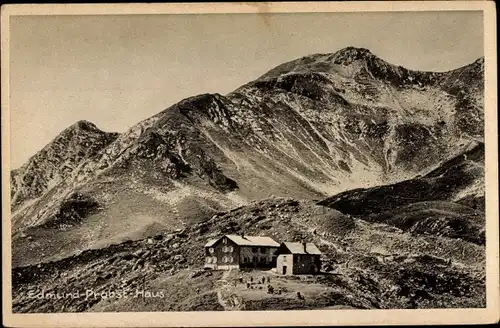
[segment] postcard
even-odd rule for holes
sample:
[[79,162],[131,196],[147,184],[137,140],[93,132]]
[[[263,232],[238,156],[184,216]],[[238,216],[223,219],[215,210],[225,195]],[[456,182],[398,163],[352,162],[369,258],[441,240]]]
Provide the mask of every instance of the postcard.
[[346,2],[11,5],[2,6],[2,145],[4,325],[15,327],[200,327],[495,323],[499,318],[498,182],[495,5],[489,1]]

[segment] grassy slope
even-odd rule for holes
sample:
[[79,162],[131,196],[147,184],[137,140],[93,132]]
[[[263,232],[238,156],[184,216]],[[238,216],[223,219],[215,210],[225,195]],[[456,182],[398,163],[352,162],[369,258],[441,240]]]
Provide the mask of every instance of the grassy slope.
[[[99,248],[118,243],[131,239],[135,240],[161,232],[173,231],[187,225],[198,222],[222,209],[217,201],[196,194],[196,190],[190,190],[188,195],[184,197],[178,197],[183,190],[179,189],[174,192],[161,192],[150,185],[148,190],[139,184],[135,185],[126,181],[117,181],[112,184],[101,185],[97,184],[82,192],[93,194],[100,204],[106,204],[103,209],[91,214],[78,223],[67,226],[48,226],[44,225],[32,227],[13,235],[13,266],[19,266],[60,259],[90,248]],[[57,243],[52,242],[57,239]]]

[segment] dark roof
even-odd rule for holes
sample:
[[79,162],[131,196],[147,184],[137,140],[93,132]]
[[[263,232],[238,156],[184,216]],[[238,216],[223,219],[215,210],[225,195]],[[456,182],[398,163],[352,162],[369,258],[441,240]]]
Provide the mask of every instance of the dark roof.
[[297,242],[285,242],[281,245],[283,245],[293,254],[303,254],[320,255],[322,254],[320,250],[312,243],[306,243],[306,245],[305,250],[303,243]]

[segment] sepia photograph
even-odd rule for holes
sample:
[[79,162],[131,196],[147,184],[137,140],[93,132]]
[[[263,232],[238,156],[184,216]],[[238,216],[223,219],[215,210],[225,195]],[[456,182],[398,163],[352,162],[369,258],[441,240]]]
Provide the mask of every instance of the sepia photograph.
[[74,326],[133,326],[147,325],[214,326],[361,323],[425,323],[427,310],[451,311],[430,320],[458,320],[471,310],[469,320],[492,322],[498,321],[498,210],[495,4],[465,1],[461,3],[303,3],[120,5],[15,5],[2,7],[2,140],[3,240],[4,314],[9,314],[9,325],[17,325],[33,314],[29,325],[55,326],[58,319]]

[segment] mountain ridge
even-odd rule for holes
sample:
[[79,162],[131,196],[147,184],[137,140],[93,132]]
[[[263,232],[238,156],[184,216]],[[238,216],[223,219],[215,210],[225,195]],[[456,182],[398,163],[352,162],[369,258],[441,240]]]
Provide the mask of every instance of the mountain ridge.
[[430,80],[432,76],[437,83],[439,81],[438,77],[445,78],[452,73],[469,68],[479,67],[480,69],[484,69],[484,56],[478,58],[471,63],[452,69],[438,72],[404,68],[403,66],[391,64],[372,53],[371,51],[365,48],[354,47],[350,46],[342,49],[334,53],[317,53],[309,55],[281,64],[255,79],[260,80],[266,78],[275,76],[286,72],[290,72],[302,65],[310,65],[315,68],[312,70],[320,71],[324,68],[329,68],[324,65],[320,65],[311,59],[322,58],[324,62],[330,62],[334,64],[346,66],[351,65],[355,62],[360,62],[369,66],[362,65],[357,68],[375,69],[371,73],[378,72],[390,73],[390,75],[402,74],[409,75],[413,74],[420,75],[427,75]]
[[[470,141],[483,138],[481,128],[473,124],[482,120],[483,105],[481,99],[483,81],[477,81],[483,70],[481,60],[448,73],[429,73],[433,78],[391,65],[364,50],[353,48],[331,54],[306,56],[293,61],[300,64],[299,71],[289,70],[283,74],[283,67],[290,68],[290,62],[279,66],[228,94],[205,94],[189,97],[130,128],[126,132],[106,137],[99,149],[88,156],[76,157],[71,169],[60,183],[43,190],[38,197],[25,202],[17,202],[13,220],[16,239],[21,244],[23,231],[67,240],[68,248],[62,253],[49,247],[46,256],[64,256],[78,249],[98,246],[163,230],[185,226],[206,216],[257,200],[274,196],[319,199],[355,188],[367,188],[410,179],[424,171],[466,151]],[[76,222],[65,222],[82,198],[89,207]],[[75,247],[73,234],[89,236]],[[89,122],[77,124],[100,136]],[[20,254],[36,253],[37,245]],[[434,78],[440,74],[446,75],[447,79]],[[133,219],[138,216],[145,218],[139,222]],[[156,210],[143,208],[147,204]],[[360,58],[367,65],[359,65]],[[103,225],[110,228],[94,229]]]
[[[177,311],[331,309],[481,308],[486,306],[484,151],[484,60],[444,73],[411,71],[382,61],[366,49],[350,47],[336,53],[311,55],[275,67],[265,74],[227,94],[204,94],[188,97],[119,134],[107,134],[88,121],[78,121],[37,154],[14,175],[13,192],[16,197],[12,221],[13,312]],[[227,273],[203,270],[205,241],[226,234],[266,235],[278,241],[313,242],[323,252],[320,276],[289,277],[263,271]],[[91,288],[99,293],[119,289],[164,290],[169,297],[160,300],[79,298],[47,300],[25,296],[33,292],[68,293]],[[270,295],[255,284],[250,288],[230,283],[241,279],[258,281],[266,274],[284,294]],[[296,301],[297,291],[305,297]]]

